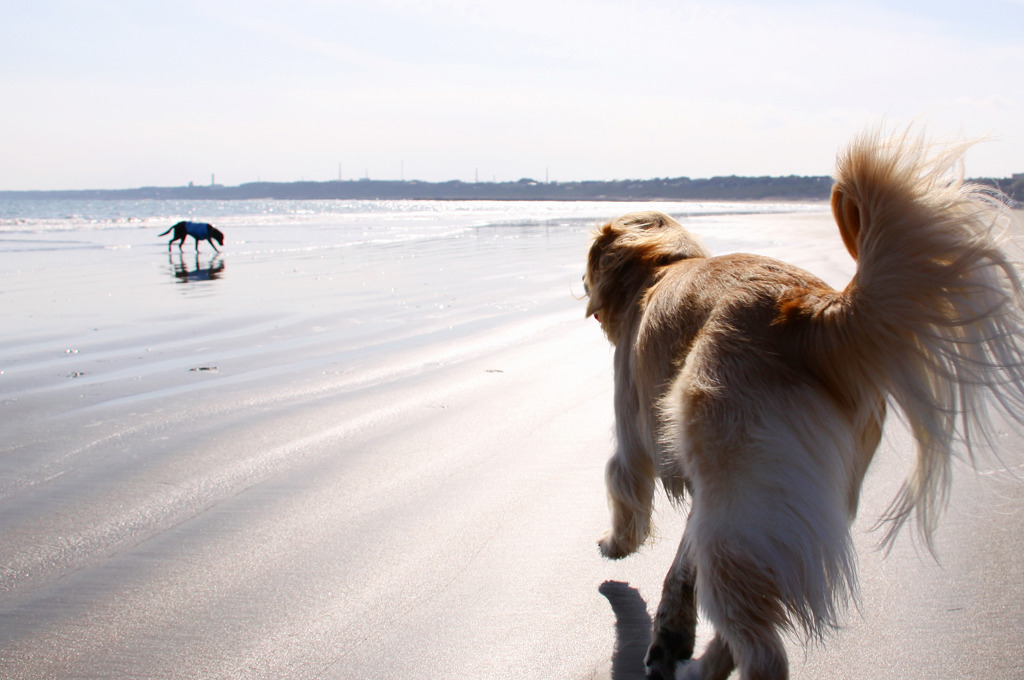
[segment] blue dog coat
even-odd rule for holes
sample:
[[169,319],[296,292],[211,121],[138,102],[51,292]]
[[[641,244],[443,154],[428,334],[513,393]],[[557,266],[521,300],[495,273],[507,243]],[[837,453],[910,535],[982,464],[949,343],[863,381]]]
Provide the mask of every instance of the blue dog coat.
[[202,240],[205,239],[209,239],[209,230],[211,225],[207,223],[194,222],[190,221],[186,221],[185,224],[186,233],[194,238]]

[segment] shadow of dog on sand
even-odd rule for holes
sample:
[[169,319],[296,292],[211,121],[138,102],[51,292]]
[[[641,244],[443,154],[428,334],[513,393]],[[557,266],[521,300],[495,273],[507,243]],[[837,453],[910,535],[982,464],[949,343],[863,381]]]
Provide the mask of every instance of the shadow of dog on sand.
[[599,588],[599,592],[609,601],[616,619],[616,644],[612,659],[611,680],[643,680],[645,676],[645,656],[651,641],[652,619],[648,612],[646,603],[637,589],[624,582],[614,581],[605,581]]

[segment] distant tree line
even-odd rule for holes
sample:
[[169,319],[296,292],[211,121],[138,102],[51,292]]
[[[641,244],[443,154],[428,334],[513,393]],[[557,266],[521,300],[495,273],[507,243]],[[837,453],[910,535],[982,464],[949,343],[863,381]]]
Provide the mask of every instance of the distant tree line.
[[[150,187],[116,190],[26,191],[0,191],[0,198],[19,199],[63,199],[86,200],[147,199],[206,199],[229,200],[256,199],[291,199],[486,200],[590,200],[594,201],[667,200],[823,200],[829,198],[832,180],[829,176],[742,177],[724,176],[704,179],[691,179],[686,177],[632,180],[562,182],[540,182],[526,178],[513,182],[463,182],[455,180],[444,182],[367,180],[281,183],[259,182],[231,186],[211,185],[206,186]],[[1024,173],[1003,179],[978,179],[973,181],[998,188],[1016,202],[1024,202]]]

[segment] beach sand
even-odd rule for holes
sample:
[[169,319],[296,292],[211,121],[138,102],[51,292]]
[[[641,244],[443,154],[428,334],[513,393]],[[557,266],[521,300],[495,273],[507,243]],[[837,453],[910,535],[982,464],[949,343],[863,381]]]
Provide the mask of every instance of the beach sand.
[[[434,240],[310,251],[291,236],[229,234],[223,255],[167,252],[152,233],[132,228],[97,235],[48,258],[33,246],[4,275],[0,363],[0,676],[6,678],[638,678],[650,619],[685,520],[660,499],[655,539],[637,555],[616,563],[601,560],[595,544],[608,522],[602,475],[612,444],[611,349],[579,299],[588,225],[480,229]],[[1024,522],[1021,488],[995,475],[959,474],[951,511],[938,538],[942,569],[903,536],[888,560],[871,550],[878,536],[865,532],[892,497],[909,463],[905,434],[895,422],[869,478],[856,533],[862,568],[862,610],[821,649],[791,645],[792,677],[1013,677],[1024,628],[1024,581],[1019,563]],[[686,221],[715,251],[744,250],[785,257],[841,287],[854,270],[825,211],[810,214],[693,217]]]

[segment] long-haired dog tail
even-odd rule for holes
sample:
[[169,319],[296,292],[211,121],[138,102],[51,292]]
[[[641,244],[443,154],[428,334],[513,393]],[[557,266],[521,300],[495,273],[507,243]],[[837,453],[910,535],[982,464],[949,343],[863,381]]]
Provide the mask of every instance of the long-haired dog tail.
[[916,443],[916,459],[911,472],[880,523],[888,525],[882,545],[890,549],[896,534],[912,515],[930,550],[934,529],[947,500],[953,456],[965,452],[973,464],[981,447],[995,450],[994,413],[1024,425],[1024,320],[1022,286],[1017,266],[1004,251],[1010,220],[999,193],[964,182],[961,161],[966,144],[936,149],[908,131],[886,140],[875,130],[856,139],[839,159],[831,203],[844,243],[858,263],[856,274],[828,317],[834,333],[817,336],[837,338],[840,346],[821,347],[838,383],[855,390],[868,389],[865,380],[886,392],[907,420]]

